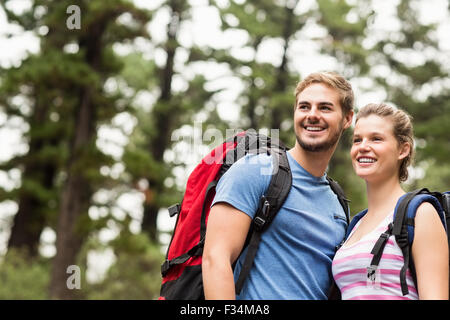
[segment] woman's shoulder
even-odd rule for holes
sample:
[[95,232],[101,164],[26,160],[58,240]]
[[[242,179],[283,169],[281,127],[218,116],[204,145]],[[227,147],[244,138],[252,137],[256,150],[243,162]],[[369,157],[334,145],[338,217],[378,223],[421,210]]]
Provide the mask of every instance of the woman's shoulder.
[[439,215],[437,211],[433,205],[427,202],[423,202],[418,208],[416,212],[415,221],[415,227],[416,231],[421,230],[428,232],[433,232],[437,230],[444,230],[445,232],[445,227],[441,220]]
[[436,220],[440,221],[438,213],[434,206],[431,203],[427,202],[422,202],[418,207],[416,213],[416,219],[423,220],[427,220],[431,219],[433,220],[438,219]]

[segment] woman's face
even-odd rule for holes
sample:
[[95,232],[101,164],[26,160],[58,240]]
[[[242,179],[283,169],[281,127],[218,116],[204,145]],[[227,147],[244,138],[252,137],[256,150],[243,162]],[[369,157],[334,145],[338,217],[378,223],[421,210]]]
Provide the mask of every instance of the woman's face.
[[406,157],[409,153],[409,145],[405,143],[401,147],[393,133],[393,125],[390,119],[374,115],[369,116],[359,119],[355,125],[353,140],[353,144],[350,153],[353,167],[357,175],[367,181],[384,181],[394,176],[398,178],[400,164],[402,159]]

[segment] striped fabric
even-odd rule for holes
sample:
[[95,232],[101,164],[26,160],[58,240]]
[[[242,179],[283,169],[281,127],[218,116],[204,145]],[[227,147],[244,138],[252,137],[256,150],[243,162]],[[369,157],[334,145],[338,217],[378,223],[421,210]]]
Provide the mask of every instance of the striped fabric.
[[[357,242],[349,246],[345,243],[337,252],[332,263],[332,270],[334,278],[341,291],[343,300],[418,300],[418,294],[410,272],[408,269],[406,278],[409,290],[409,294],[405,296],[402,295],[400,283],[400,271],[403,265],[403,255],[393,236],[390,237],[384,249],[376,274],[375,280],[371,281],[367,276],[367,267],[369,266],[373,256],[370,252],[373,248],[381,233],[387,230],[388,224],[393,220],[393,213],[384,219],[374,230],[363,237]],[[350,234],[349,238],[359,226],[360,220]]]

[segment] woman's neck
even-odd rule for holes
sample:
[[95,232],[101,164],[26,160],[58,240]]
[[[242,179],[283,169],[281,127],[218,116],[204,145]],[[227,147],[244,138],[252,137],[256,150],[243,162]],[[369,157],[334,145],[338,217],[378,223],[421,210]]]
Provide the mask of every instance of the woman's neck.
[[368,205],[368,212],[372,215],[381,215],[386,216],[391,213],[392,213],[398,200],[405,192],[402,188],[399,181],[397,177],[393,177],[386,180],[375,182],[366,182],[367,187]]

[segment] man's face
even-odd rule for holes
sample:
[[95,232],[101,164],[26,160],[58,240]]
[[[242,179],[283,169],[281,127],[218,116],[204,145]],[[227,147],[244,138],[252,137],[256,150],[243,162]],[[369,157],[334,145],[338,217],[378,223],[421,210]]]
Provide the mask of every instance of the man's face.
[[344,117],[340,103],[339,93],[334,89],[324,84],[318,83],[314,83],[305,88],[297,97],[294,115],[294,124],[297,141],[302,148],[307,151],[314,152],[328,151],[336,145],[343,130],[350,126],[353,114],[352,111]]

